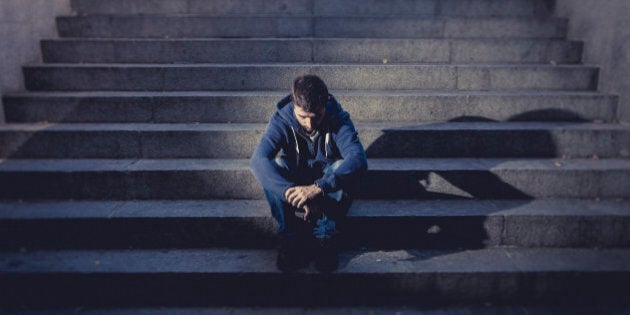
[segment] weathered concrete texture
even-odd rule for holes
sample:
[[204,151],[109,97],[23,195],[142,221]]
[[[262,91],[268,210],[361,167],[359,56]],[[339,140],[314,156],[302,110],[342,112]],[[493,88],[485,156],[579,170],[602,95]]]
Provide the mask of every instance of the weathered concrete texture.
[[[626,233],[630,225],[630,204],[626,201],[550,200],[355,200],[343,229],[344,233],[343,247],[349,249],[364,247],[385,249],[416,248],[483,248],[499,246],[544,247],[621,247],[630,245],[630,236]],[[83,201],[1,202],[0,208],[0,251],[13,251],[21,248],[40,249],[171,248],[204,248],[211,247],[272,248],[276,241],[277,225],[270,215],[267,202],[263,200],[161,200],[157,201]]]
[[286,89],[295,77],[305,74],[318,74],[332,90],[464,90],[468,91],[481,90],[594,90],[597,80],[597,68],[573,65],[369,65],[343,64],[260,64],[256,65],[246,64],[161,65],[104,65],[50,64],[24,67],[27,89],[34,91],[114,91],[184,91],[207,90],[273,90]]
[[[536,315],[569,314],[583,315],[598,314],[625,314],[630,313],[630,306],[614,305],[598,305],[532,306],[493,306],[489,303],[485,306],[446,306],[442,307],[428,306],[411,306],[389,307],[380,306],[370,307],[319,307],[315,306],[310,308],[299,307],[289,308],[263,307],[159,307],[100,309],[81,309],[81,315],[223,315],[359,315],[390,315],[394,314],[399,315],[490,315],[506,314],[515,315]],[[14,310],[6,311],[4,315],[66,315],[77,311],[76,309],[63,308],[59,309],[35,310]]]
[[483,18],[381,17],[313,17],[309,16],[295,17],[236,17],[220,16],[216,17],[202,16],[127,16],[123,15],[97,16],[58,17],[57,22],[59,33],[62,37],[156,38],[195,37],[333,37],[384,38],[564,38],[566,34],[567,20],[558,18],[535,19],[527,18]]
[[553,62],[557,64],[578,63],[581,59],[581,43],[556,40],[522,39],[437,40],[433,39],[351,39],[223,39],[165,40],[119,39],[115,40],[89,39],[76,39],[46,40],[42,42],[43,59],[47,63],[243,63],[296,62],[362,63],[546,63]]
[[23,90],[24,89],[21,65],[27,63],[37,62],[41,60],[39,46],[39,39],[44,38],[52,38],[56,36],[54,16],[71,13],[69,0],[1,0],[0,6],[0,93]]
[[[541,303],[562,304],[620,302],[627,298],[625,288],[630,278],[630,251],[624,250],[559,249],[515,249],[439,250],[350,251],[341,254],[339,271],[321,276],[310,267],[294,274],[281,274],[275,269],[275,251],[214,249],[203,250],[87,251],[42,251],[0,254],[0,289],[6,293],[2,306],[18,306],[22,303],[35,306],[205,306],[209,305],[268,306],[318,306],[415,304],[494,303]],[[300,283],[300,290],[295,289],[294,283]],[[105,280],[107,285],[93,285]]]
[[201,14],[224,15],[264,15],[285,16],[309,14],[312,13],[312,0],[261,0],[239,1],[209,0],[113,0],[104,1],[100,0],[72,0],[72,7],[79,14],[119,14],[123,12],[126,14]]
[[[616,124],[608,124],[520,122],[499,123],[491,122],[440,123],[360,123],[355,125],[369,158],[429,157],[433,158],[456,157],[496,157],[621,158],[630,157],[630,151],[625,147],[630,141],[630,128]],[[265,129],[265,124],[124,124],[7,124],[0,127],[0,157],[7,158],[210,158],[250,158]]]
[[171,0],[167,1],[145,0],[72,0],[73,9],[80,14],[114,14],[122,12],[129,14],[201,14],[224,15],[275,15],[284,16],[310,14],[321,16],[363,16],[386,15],[435,15],[458,16],[544,16],[549,14],[549,2],[544,0],[442,0],[392,0],[385,2],[376,0],[315,0],[260,0],[238,1],[210,0]]
[[[275,109],[275,103],[289,92],[284,91],[270,92],[246,92],[124,92],[38,93],[5,95],[4,101],[7,113],[7,121],[18,123],[42,122],[105,123],[109,122],[202,123],[266,123]],[[355,122],[485,121],[539,121],[612,122],[616,110],[617,98],[610,95],[585,92],[471,92],[436,93],[406,92],[377,93],[366,91],[355,92],[333,91],[339,101]]]
[[569,38],[585,41],[583,61],[590,64],[595,64],[601,67],[601,72],[599,88],[603,92],[620,94],[620,103],[618,116],[621,121],[630,122],[630,18],[630,2],[623,0],[593,1],[569,0],[556,0],[556,14],[570,19],[568,34]]
[[[627,198],[630,191],[630,161],[626,159],[586,160],[538,159],[476,159],[472,158],[438,159],[372,159],[368,161],[370,168],[360,183],[359,197],[376,199],[407,198],[445,199],[462,198],[496,199],[565,198]],[[10,159],[0,163],[0,198],[11,199],[205,199],[213,198],[234,199],[263,199],[262,190],[250,171],[248,160],[230,159],[115,160],[92,159],[24,160]]]

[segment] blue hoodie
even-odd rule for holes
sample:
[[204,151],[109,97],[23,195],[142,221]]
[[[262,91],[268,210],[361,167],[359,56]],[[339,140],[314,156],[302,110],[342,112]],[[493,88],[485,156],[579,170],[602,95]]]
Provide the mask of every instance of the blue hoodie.
[[[307,136],[298,122],[294,112],[294,108],[290,95],[277,102],[277,110],[273,115],[262,138],[251,159],[250,164],[255,177],[265,189],[287,201],[283,194],[288,188],[299,185],[309,185],[315,183],[326,193],[333,192],[342,189],[346,189],[345,184],[357,175],[367,170],[367,161],[365,152],[349,115],[331,94],[327,103],[325,116],[318,128],[319,135],[314,142]],[[344,159],[343,163],[333,172],[322,177],[313,179],[308,176],[295,176],[293,181],[284,177],[279,173],[274,160],[280,152],[291,170],[299,170],[304,174],[308,174],[308,170],[315,170],[319,177],[324,166],[339,159]]]

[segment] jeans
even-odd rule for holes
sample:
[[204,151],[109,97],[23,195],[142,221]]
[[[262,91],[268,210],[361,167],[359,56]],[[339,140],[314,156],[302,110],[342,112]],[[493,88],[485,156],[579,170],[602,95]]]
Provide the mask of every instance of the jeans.
[[[302,218],[297,217],[295,212],[299,210],[282,200],[282,196],[277,196],[266,190],[264,190],[266,198],[270,206],[272,215],[279,225],[278,230],[279,235],[285,237],[294,237],[307,235],[310,232],[315,238],[320,239],[330,238],[339,233],[339,224],[344,220],[351,203],[351,198],[342,190],[335,191],[322,196],[319,205],[322,211],[321,217],[306,223]],[[280,173],[288,177],[291,172],[285,160],[281,158],[275,158],[275,165]],[[324,167],[319,176],[332,172],[340,166],[343,160],[338,160]],[[310,169],[303,174],[318,174]],[[318,178],[312,178],[311,182]]]

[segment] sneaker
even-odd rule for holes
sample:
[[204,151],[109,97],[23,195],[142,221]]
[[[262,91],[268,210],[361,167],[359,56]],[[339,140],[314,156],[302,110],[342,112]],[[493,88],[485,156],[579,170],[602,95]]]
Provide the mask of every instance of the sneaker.
[[309,261],[306,256],[305,251],[301,248],[299,243],[296,237],[282,237],[280,241],[280,246],[278,252],[276,264],[278,269],[283,272],[290,272],[295,271],[308,265]]
[[323,239],[318,239],[318,245],[317,251],[315,257],[315,268],[319,271],[323,273],[328,273],[334,271],[338,268],[339,260],[337,247],[335,243],[333,238],[325,238]]

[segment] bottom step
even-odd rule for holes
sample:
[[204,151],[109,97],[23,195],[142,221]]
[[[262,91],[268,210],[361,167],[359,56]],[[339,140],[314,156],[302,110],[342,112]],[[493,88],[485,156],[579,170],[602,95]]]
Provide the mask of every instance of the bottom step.
[[339,271],[331,274],[319,274],[312,267],[293,274],[280,274],[275,267],[275,251],[214,249],[204,250],[53,251],[0,254],[0,277],[1,307],[143,307],[166,306],[293,306],[308,307],[374,305],[444,305],[478,303],[514,304],[540,304],[611,303],[617,305],[628,303],[627,294],[630,287],[630,250],[550,249],[495,248],[478,250],[456,251],[429,250],[355,251],[342,253]]
[[259,307],[249,308],[235,308],[231,307],[213,308],[131,308],[109,309],[87,309],[81,308],[59,309],[27,310],[14,310],[0,313],[6,315],[62,315],[71,314],[94,315],[251,315],[337,315],[498,315],[502,314],[519,315],[541,315],[564,314],[582,315],[605,314],[630,314],[630,307],[602,305],[594,306],[550,306],[546,307],[518,306],[493,306],[490,302],[482,306],[436,307],[349,307],[333,308],[329,307],[315,308],[263,308]]

